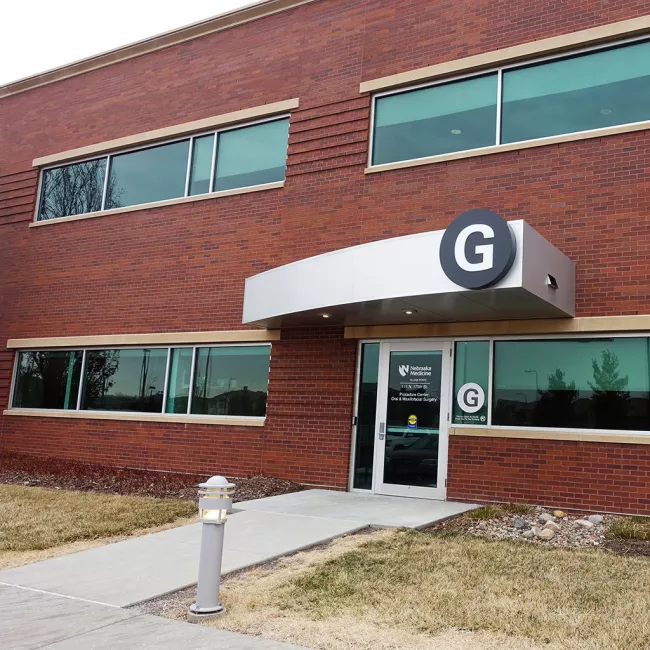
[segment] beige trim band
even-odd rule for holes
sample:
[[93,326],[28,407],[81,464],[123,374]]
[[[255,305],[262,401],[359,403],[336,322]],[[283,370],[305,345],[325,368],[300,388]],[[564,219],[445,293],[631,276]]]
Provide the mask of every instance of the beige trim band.
[[94,56],[0,86],[0,98],[22,92],[81,74],[153,52],[213,33],[221,31],[305,4],[311,3],[316,0],[266,0],[243,8],[238,9],[177,29],[149,38]]
[[285,183],[284,181],[281,181],[262,185],[221,191],[200,195],[184,197],[113,209],[83,214],[31,222],[28,227],[38,227],[107,216],[127,213],[194,202],[262,191],[283,188]]
[[51,417],[56,418],[89,419],[147,422],[162,423],[215,425],[248,426],[260,427],[265,425],[265,418],[252,418],[229,416],[202,416],[135,413],[119,413],[88,411],[59,411],[43,409],[8,409],[3,411],[3,416]]
[[454,322],[402,325],[359,326],[345,328],[344,338],[355,339],[431,337],[489,336],[532,334],[551,334],[650,331],[650,315],[624,315],[622,316],[587,317],[552,319],[514,320],[466,322]]
[[369,167],[364,170],[365,174],[369,174],[430,164],[440,163],[507,152],[559,144],[568,142],[584,140],[650,129],[650,121],[616,126],[533,140],[492,146],[479,149],[468,150],[412,160],[389,163]]
[[299,104],[299,98],[290,99],[218,115],[202,119],[144,132],[98,143],[33,159],[34,168],[110,152],[119,149],[125,149],[148,143],[152,143],[193,133],[197,133],[224,125],[237,123],[282,113],[298,108]]
[[280,330],[235,330],[192,332],[154,333],[58,337],[38,338],[8,339],[6,348],[11,349],[71,348],[105,346],[109,347],[120,346],[147,345],[179,345],[279,341],[281,334]]
[[488,52],[367,81],[360,84],[360,92],[365,93],[479,70],[533,58],[542,55],[548,55],[645,33],[650,31],[650,14],[640,17],[553,37]]
[[481,428],[473,428],[451,427],[448,435],[457,436],[511,438],[543,440],[573,441],[588,442],[632,444],[650,445],[650,432],[646,435],[618,433],[566,432],[562,431],[521,429],[503,429],[491,427]]

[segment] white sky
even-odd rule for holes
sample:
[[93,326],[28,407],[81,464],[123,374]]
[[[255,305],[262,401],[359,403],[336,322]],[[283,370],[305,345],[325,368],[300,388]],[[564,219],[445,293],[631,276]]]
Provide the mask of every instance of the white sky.
[[0,85],[26,77],[87,57],[248,5],[254,4],[259,0],[106,0],[102,2],[87,0],[0,0]]

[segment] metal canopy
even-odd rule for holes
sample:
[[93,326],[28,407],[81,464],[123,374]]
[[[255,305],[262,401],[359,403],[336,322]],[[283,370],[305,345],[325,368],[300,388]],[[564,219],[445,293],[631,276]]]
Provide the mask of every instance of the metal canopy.
[[516,255],[510,271],[496,284],[486,289],[468,290],[452,282],[444,273],[440,261],[440,246],[444,230],[428,232],[383,240],[339,250],[294,262],[248,278],[245,285],[243,323],[267,328],[338,325],[347,326],[568,317],[575,314],[575,264],[521,219],[508,224],[516,241]]

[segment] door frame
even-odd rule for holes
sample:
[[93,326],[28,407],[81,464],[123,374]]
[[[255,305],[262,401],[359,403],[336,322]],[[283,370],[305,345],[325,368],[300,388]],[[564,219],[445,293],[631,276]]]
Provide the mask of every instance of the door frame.
[[[446,494],[448,455],[448,444],[453,377],[452,368],[453,342],[449,340],[403,340],[380,340],[377,400],[375,422],[375,443],[374,447],[372,492],[376,494],[445,500]],[[440,388],[441,392],[440,401],[439,443],[438,454],[438,483],[436,488],[385,484],[383,480],[386,442],[386,433],[379,430],[386,421],[390,352],[442,351],[442,358]]]

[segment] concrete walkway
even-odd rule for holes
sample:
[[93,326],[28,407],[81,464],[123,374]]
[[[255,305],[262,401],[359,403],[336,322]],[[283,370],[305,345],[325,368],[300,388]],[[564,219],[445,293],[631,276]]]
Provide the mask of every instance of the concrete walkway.
[[198,649],[221,650],[302,650],[295,646],[263,639],[138,613],[138,612],[14,587],[0,586],[0,647],[4,650],[33,650],[44,648],[51,650],[131,650],[135,648],[142,650],[191,650]]

